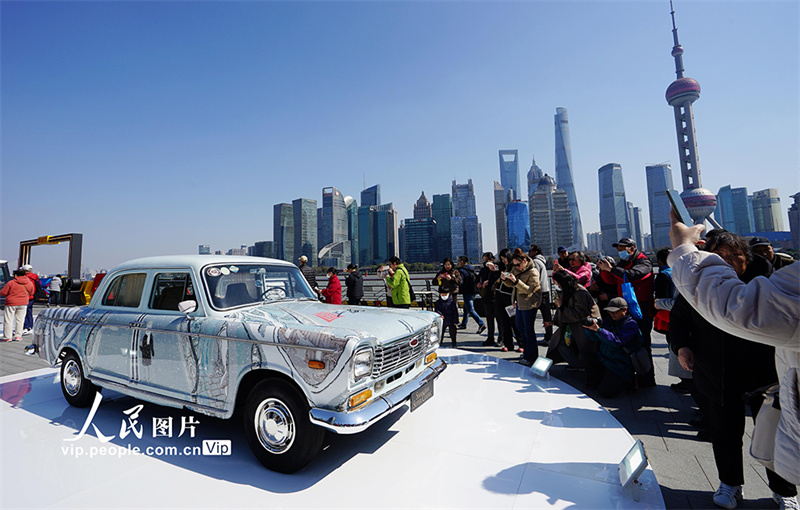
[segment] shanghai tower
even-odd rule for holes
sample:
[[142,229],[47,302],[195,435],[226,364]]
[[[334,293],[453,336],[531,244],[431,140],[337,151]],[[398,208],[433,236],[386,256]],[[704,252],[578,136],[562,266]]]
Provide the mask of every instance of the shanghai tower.
[[572,219],[572,250],[585,250],[581,219],[573,181],[570,134],[566,108],[560,107],[556,109],[555,122],[555,157],[556,167],[555,171],[557,187],[567,193]]
[[675,62],[676,80],[669,85],[665,94],[668,104],[674,108],[674,113],[678,142],[683,190],[681,197],[695,223],[703,223],[707,220],[718,229],[719,225],[709,216],[714,212],[716,205],[716,197],[712,192],[702,187],[699,168],[699,161],[692,105],[700,96],[700,86],[697,81],[684,75],[682,55],[684,51],[678,40],[678,35],[675,22],[674,9],[670,0],[674,45],[671,53]]

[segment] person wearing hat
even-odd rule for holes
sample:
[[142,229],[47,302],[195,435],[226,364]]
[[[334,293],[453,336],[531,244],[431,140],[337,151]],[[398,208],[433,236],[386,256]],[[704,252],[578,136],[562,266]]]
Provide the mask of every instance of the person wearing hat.
[[4,335],[2,341],[20,341],[23,331],[23,324],[28,304],[32,301],[36,287],[26,275],[26,271],[22,269],[18,269],[13,274],[14,278],[8,281],[0,291],[0,295],[5,296],[4,331]]
[[637,323],[628,312],[628,303],[622,297],[616,297],[611,299],[605,309],[610,317],[602,326],[596,321],[590,321],[584,325],[588,338],[599,343],[599,352],[595,363],[587,369],[587,381],[599,381],[597,387],[601,396],[605,398],[614,398],[625,390],[633,390],[635,386],[635,375],[634,368],[628,353],[641,348],[641,336]]
[[557,261],[561,266],[565,267],[569,267],[569,252],[565,246],[559,246],[557,249],[558,258]]
[[752,238],[749,242],[752,252],[768,260],[772,265],[775,270],[777,270],[794,262],[792,258],[784,254],[774,252],[773,248],[770,242],[767,238],[758,236]]
[[299,267],[304,277],[305,277],[309,284],[315,292],[319,293],[319,287],[316,278],[314,269],[308,265],[308,257],[305,255],[301,255],[298,259],[299,263]]
[[36,298],[36,294],[39,294],[41,290],[41,286],[38,275],[33,271],[33,267],[29,264],[25,264],[20,269],[25,271],[26,275],[25,276],[33,283],[35,290],[34,295],[28,303],[23,328],[23,336],[32,333],[34,323],[32,309]]
[[[617,296],[622,296],[622,284],[626,280],[632,284],[642,315],[641,319],[633,318],[638,325],[643,338],[643,344],[651,357],[651,333],[653,324],[654,308],[654,278],[652,270],[652,263],[648,257],[637,250],[635,242],[629,238],[623,238],[611,245],[618,250],[620,262],[613,266],[606,259],[601,259],[598,263],[598,267],[601,271],[601,278],[604,282],[617,285]],[[648,386],[656,386],[654,372],[639,377],[639,385],[643,387]]]

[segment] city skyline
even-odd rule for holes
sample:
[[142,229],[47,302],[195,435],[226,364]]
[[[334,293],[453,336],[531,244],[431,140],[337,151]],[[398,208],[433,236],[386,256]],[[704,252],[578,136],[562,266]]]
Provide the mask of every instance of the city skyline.
[[[474,181],[478,217],[484,225],[493,225],[493,181],[497,179],[497,150],[517,149],[520,161],[535,159],[544,173],[555,175],[552,115],[556,108],[568,108],[575,189],[585,233],[599,231],[596,169],[613,161],[622,165],[628,200],[643,210],[647,201],[645,166],[667,161],[678,170],[673,111],[664,101],[664,88],[674,77],[669,1],[617,3],[605,2],[379,3],[35,3],[1,3],[3,77],[2,98],[2,226],[0,256],[15,264],[20,240],[72,232],[84,233],[84,266],[105,268],[138,256],[194,252],[201,243],[226,248],[272,239],[273,205],[305,196],[320,201],[320,188],[333,185],[354,198],[365,183],[383,185],[383,202],[395,203],[400,219],[410,218],[421,188],[430,196],[447,192],[450,181]],[[798,188],[798,5],[794,2],[676,2],[675,6],[687,70],[703,87],[703,98],[694,105],[704,187],[715,193],[724,186],[779,190],[783,223]],[[33,262],[46,273],[64,267],[66,245],[33,248]],[[494,246],[495,228],[483,228],[483,245]],[[511,76],[499,83],[490,77]],[[44,262],[55,258],[53,270]]]

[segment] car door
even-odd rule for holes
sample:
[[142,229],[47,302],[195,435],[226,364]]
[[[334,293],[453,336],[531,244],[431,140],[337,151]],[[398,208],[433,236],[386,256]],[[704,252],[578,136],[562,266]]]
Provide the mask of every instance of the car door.
[[147,275],[146,271],[126,271],[112,276],[112,281],[107,287],[99,305],[85,316],[86,343],[85,348],[90,378],[103,379],[128,386],[135,385],[137,380],[138,364],[137,338],[134,338],[136,331],[132,326],[141,322],[144,316],[140,308]]
[[196,287],[190,269],[156,270],[153,276],[145,315],[138,327],[138,380],[140,388],[157,394],[185,401],[196,402],[199,372],[198,355],[198,342],[205,342],[209,339],[200,339],[189,335],[190,321],[203,316],[202,306],[199,302],[196,310],[188,315],[178,310],[178,303],[185,301],[197,301]]

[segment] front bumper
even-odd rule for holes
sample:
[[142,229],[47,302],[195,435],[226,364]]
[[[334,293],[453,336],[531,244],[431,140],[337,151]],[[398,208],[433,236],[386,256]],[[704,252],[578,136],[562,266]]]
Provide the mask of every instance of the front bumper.
[[432,365],[426,368],[419,376],[387,395],[382,395],[364,407],[351,412],[339,412],[315,408],[311,409],[309,413],[311,422],[339,434],[353,434],[363,431],[402,405],[410,399],[412,392],[429,382],[437,378],[445,369],[447,364],[438,357]]

